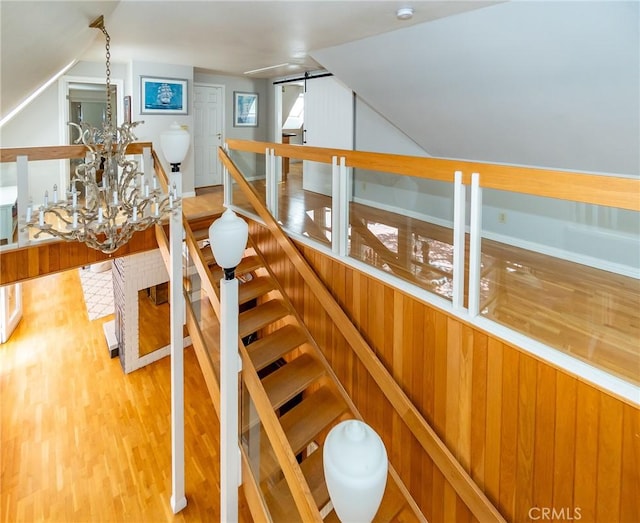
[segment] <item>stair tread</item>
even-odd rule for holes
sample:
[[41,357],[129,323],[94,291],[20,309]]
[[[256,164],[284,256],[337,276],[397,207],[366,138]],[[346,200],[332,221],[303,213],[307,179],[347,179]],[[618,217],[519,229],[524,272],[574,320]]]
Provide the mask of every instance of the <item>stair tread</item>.
[[262,383],[272,405],[274,410],[279,408],[288,401],[298,394],[302,392],[317,379],[324,374],[324,367],[314,358],[307,354],[303,354],[270,374],[263,379]]
[[[393,521],[396,515],[400,512],[403,507],[407,505],[407,501],[390,474],[388,474],[384,495],[377,513],[373,521],[386,522]],[[409,512],[413,515],[413,511]]]
[[322,447],[320,447],[305,459],[301,462],[301,469],[309,486],[310,490],[318,508],[322,508],[328,503],[330,499],[324,476],[322,453]]
[[239,314],[239,333],[240,337],[244,337],[280,319],[289,314],[289,312],[282,300],[273,299]]
[[294,325],[285,325],[285,326],[254,342],[248,345],[247,350],[256,369],[260,370],[278,359],[303,343],[307,341],[307,337],[303,330]]
[[303,399],[301,403],[297,405],[281,417],[280,421],[294,454],[300,453],[314,438],[346,409],[346,404],[325,386]]
[[273,282],[271,278],[267,276],[258,276],[260,277],[255,277],[249,281],[241,283],[239,286],[239,303],[242,304],[259,297],[274,289]]
[[[250,255],[244,257],[236,268],[235,272],[237,276],[251,272],[263,266],[259,257],[255,255]],[[215,264],[215,260],[211,251],[210,247],[203,248],[203,253],[205,261],[210,267],[213,281],[219,281],[223,276],[223,269],[216,265]]]
[[[322,508],[329,500],[329,496],[324,479],[322,456],[321,449],[317,449],[307,458],[300,465],[302,471],[308,484],[317,507]],[[265,498],[273,521],[290,521],[292,516],[297,516],[298,512],[286,480],[282,479],[275,487],[269,489],[265,494]]]
[[203,229],[192,230],[192,233],[196,241],[201,241],[209,238],[209,232],[208,228],[201,228]]
[[[286,414],[280,420],[287,418],[287,423],[282,426],[294,454],[300,453],[313,438],[343,412],[346,406],[342,400],[337,398],[328,388],[324,387],[308,397]],[[271,479],[274,473],[279,471],[280,467],[274,454],[267,436],[264,432],[264,428],[260,425],[260,482],[262,483]],[[246,438],[247,431],[245,430],[242,438]],[[256,426],[251,430],[258,430]]]

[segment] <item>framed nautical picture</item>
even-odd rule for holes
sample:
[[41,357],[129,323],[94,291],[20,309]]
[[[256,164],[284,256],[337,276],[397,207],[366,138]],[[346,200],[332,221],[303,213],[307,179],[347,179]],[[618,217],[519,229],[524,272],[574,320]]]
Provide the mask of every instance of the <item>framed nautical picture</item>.
[[141,77],[141,114],[188,114],[187,97],[187,80],[170,78],[164,78],[144,77]]
[[234,110],[234,127],[258,127],[258,93],[251,93],[234,91],[234,102],[233,106]]

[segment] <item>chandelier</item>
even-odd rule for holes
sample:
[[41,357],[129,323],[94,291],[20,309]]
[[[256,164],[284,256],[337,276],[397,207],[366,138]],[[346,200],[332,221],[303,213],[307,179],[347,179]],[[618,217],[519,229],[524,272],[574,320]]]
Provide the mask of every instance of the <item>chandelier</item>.
[[134,233],[158,223],[172,210],[179,199],[174,183],[167,195],[158,188],[158,181],[155,175],[147,176],[138,170],[138,162],[126,157],[127,146],[136,140],[132,129],[142,122],[125,122],[118,128],[112,120],[110,54],[110,37],[104,26],[104,19],[102,15],[89,25],[104,32],[106,40],[106,110],[102,128],[93,127],[86,122],[68,124],[80,133],[75,143],[87,146],[87,153],[84,162],[77,166],[71,177],[69,188],[61,192],[54,184],[52,198],[46,190],[42,204],[35,210],[31,201],[27,207],[25,226],[36,231],[35,239],[45,234],[67,241],[80,241],[92,248],[108,254],[112,253],[128,242]]

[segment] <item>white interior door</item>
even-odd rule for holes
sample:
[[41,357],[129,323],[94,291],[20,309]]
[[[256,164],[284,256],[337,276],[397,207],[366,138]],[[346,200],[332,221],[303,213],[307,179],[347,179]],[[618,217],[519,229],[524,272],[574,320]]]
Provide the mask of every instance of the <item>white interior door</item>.
[[[311,79],[306,82],[306,91],[304,97],[304,122],[306,145],[322,147],[353,150],[354,121],[353,92],[338,81],[335,77],[330,76],[315,79]],[[307,161],[303,162],[303,189],[312,191],[331,196],[331,165]]]
[[217,154],[217,147],[223,144],[223,122],[224,94],[222,86],[196,85],[194,89],[194,144],[195,166],[195,188],[222,184],[221,166]]

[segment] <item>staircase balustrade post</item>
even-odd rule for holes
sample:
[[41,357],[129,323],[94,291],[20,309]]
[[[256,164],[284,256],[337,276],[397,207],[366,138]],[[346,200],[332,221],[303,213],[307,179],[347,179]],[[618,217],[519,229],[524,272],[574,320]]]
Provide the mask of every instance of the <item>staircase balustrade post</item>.
[[182,193],[181,172],[172,172],[169,177],[171,187],[175,184],[178,200],[170,217],[170,295],[171,379],[171,422],[172,444],[172,486],[171,505],[174,515],[186,507],[185,484],[184,419],[184,354],[183,327],[185,320],[185,309],[182,279],[182,248],[183,234],[181,197]]
[[29,204],[28,157],[26,156],[17,156],[16,160],[17,178],[17,205],[18,227],[18,247],[25,247],[29,242],[29,233],[27,227],[21,227],[20,224],[27,212],[27,208]]
[[453,296],[452,303],[454,308],[460,310],[464,309],[464,300],[465,278],[464,270],[465,256],[465,225],[466,189],[462,181],[462,171],[456,171],[454,185],[454,212],[453,235]]
[[470,225],[470,246],[469,279],[469,313],[472,318],[479,314],[480,296],[481,264],[482,209],[482,190],[480,186],[480,177],[479,173],[472,173],[471,196]]

